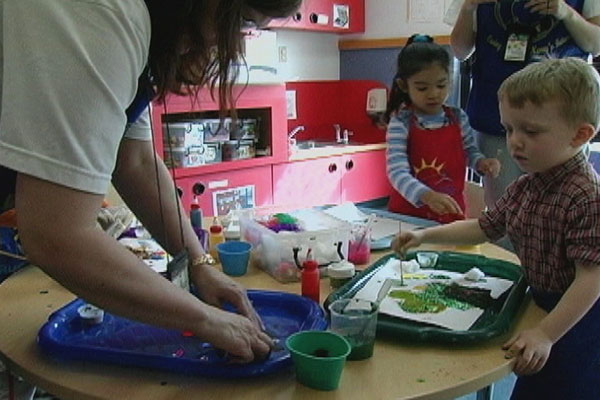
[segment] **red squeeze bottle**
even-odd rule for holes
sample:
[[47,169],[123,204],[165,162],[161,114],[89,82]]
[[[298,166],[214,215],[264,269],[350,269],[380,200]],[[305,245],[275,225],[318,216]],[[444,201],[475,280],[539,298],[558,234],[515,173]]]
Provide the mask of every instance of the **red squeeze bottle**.
[[318,303],[320,299],[320,275],[318,265],[318,263],[313,259],[309,251],[307,258],[303,263],[302,267],[301,280],[301,289],[302,295],[311,299]]

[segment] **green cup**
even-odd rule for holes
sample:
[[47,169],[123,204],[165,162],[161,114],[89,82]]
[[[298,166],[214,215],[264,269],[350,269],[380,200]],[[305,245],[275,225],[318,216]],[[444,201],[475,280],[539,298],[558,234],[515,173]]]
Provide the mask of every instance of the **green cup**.
[[286,345],[291,355],[295,368],[297,381],[313,389],[328,391],[337,389],[345,363],[346,358],[350,352],[351,347],[347,340],[338,334],[328,331],[302,331],[289,336],[286,341]]

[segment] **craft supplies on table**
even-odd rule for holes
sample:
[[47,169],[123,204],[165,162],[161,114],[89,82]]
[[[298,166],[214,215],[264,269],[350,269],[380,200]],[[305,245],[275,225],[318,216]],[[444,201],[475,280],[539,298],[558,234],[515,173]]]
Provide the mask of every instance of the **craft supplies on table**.
[[301,296],[281,292],[249,290],[248,295],[265,326],[265,330],[277,344],[266,361],[246,364],[235,364],[213,347],[197,338],[176,330],[161,328],[130,320],[105,312],[102,321],[94,320],[95,324],[82,318],[78,311],[87,304],[79,298],[53,313],[41,328],[38,334],[38,345],[44,353],[62,362],[79,361],[112,363],[146,368],[157,369],[186,374],[225,378],[257,376],[285,369],[291,366],[290,354],[283,344],[290,335],[303,330],[324,330],[327,326],[323,310],[314,302]]
[[[511,263],[482,256],[450,252],[439,252],[427,251],[428,257],[419,257],[429,262],[433,253],[436,261],[423,270],[416,260],[420,252],[411,252],[407,256],[403,265],[404,288],[400,282],[399,261],[392,255],[386,256],[356,276],[348,283],[327,298],[324,305],[326,309],[334,301],[341,298],[363,298],[369,300],[374,300],[380,287],[386,279],[391,279],[395,282],[386,299],[382,302],[378,322],[378,333],[392,336],[399,340],[468,343],[480,341],[502,334],[508,330],[523,300],[527,286],[520,266]],[[476,266],[485,276],[481,280],[475,281],[465,279],[465,275]],[[468,317],[464,314],[457,318],[455,308],[459,310],[464,306],[471,320],[467,327]],[[437,318],[451,308],[452,317]],[[454,325],[457,321],[464,325]],[[441,293],[438,290],[449,290]]]
[[278,213],[272,214],[253,214],[240,215],[240,223],[243,240],[250,242],[253,246],[253,258],[258,267],[262,269],[281,282],[299,282],[299,268],[305,260],[310,248],[313,257],[321,269],[331,264],[347,258],[351,225],[316,209],[295,210],[285,214]]

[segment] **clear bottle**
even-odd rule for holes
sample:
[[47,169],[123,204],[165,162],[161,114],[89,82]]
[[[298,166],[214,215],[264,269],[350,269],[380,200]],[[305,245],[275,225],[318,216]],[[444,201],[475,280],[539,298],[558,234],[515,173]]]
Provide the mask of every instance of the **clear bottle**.
[[219,221],[217,217],[214,217],[213,221],[209,229],[209,244],[210,248],[209,252],[214,259],[218,261],[219,260],[217,248],[217,244],[224,242],[225,240],[223,229],[223,227]]
[[317,261],[313,260],[310,251],[302,265],[301,282],[301,291],[302,295],[311,299],[318,303],[319,303],[320,299],[320,274]]

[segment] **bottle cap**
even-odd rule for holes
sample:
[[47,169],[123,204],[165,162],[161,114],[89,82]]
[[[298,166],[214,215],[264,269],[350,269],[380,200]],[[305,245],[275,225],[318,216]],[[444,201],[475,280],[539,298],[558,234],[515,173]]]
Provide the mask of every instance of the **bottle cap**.
[[327,268],[327,272],[329,277],[336,278],[350,278],[354,276],[355,272],[355,266],[353,263],[343,260],[342,261],[332,264]]
[[223,227],[220,225],[211,225],[209,229],[210,231],[210,233],[215,234],[221,233],[223,231]]
[[318,264],[315,260],[309,259],[308,259],[304,261],[303,265],[303,269],[308,270],[308,271],[318,269]]

